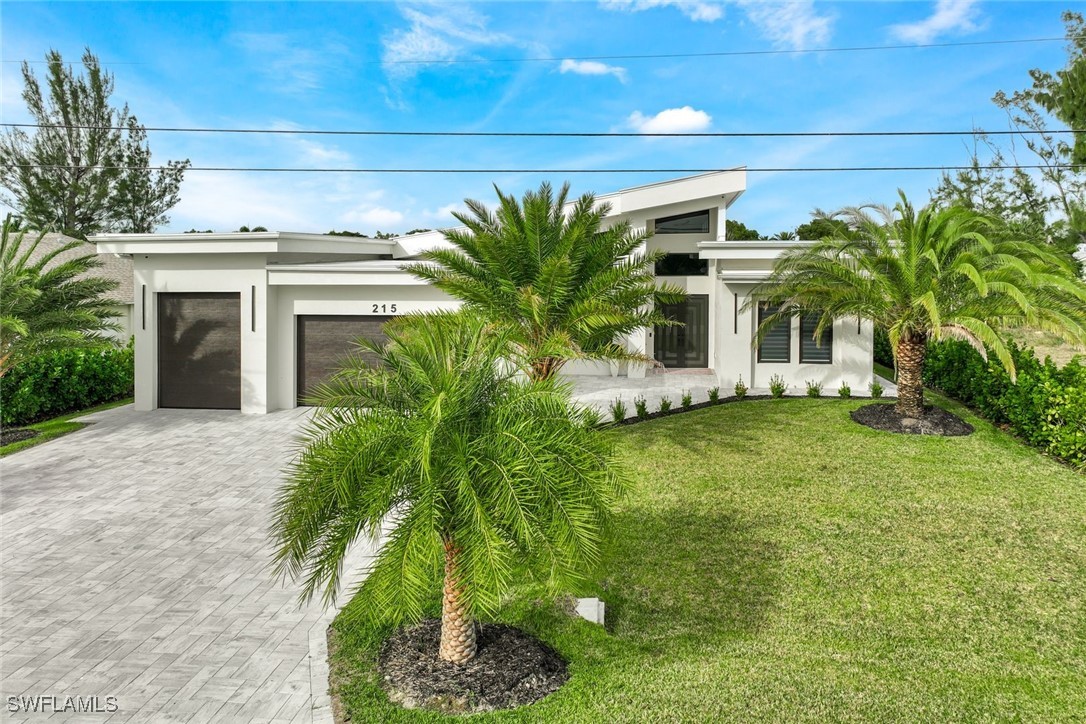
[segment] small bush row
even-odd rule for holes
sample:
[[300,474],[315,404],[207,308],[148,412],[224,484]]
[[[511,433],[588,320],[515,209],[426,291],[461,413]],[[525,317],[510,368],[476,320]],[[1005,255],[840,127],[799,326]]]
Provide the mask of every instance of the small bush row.
[[134,353],[130,345],[124,348],[107,348],[99,350],[62,350],[37,356],[21,363],[0,378],[0,423],[7,425],[21,425],[83,409],[131,395],[134,383]]
[[1032,445],[1079,468],[1086,468],[1086,366],[1075,360],[1060,368],[1047,359],[1042,364],[1030,350],[1012,346],[1011,351],[1017,372],[1017,383],[1012,383],[1008,374],[992,356],[989,362],[967,343],[951,339],[929,345],[924,377],[924,383],[965,403],[993,422],[1007,425],[1011,431]]

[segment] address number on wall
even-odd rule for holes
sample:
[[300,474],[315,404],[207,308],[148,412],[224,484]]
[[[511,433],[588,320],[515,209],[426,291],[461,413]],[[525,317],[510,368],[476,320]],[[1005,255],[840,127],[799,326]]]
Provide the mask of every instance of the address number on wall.
[[372,313],[376,314],[383,313],[397,313],[397,304],[394,303],[390,304],[380,304],[374,303],[372,306]]

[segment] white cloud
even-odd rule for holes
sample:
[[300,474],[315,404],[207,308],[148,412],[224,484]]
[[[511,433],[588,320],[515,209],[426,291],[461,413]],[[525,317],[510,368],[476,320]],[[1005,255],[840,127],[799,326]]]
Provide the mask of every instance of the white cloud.
[[690,106],[684,106],[680,108],[665,109],[653,116],[646,116],[639,111],[633,112],[628,118],[628,126],[641,133],[685,133],[701,131],[711,126],[712,117],[704,111],[696,110]]
[[724,9],[721,3],[701,0],[601,0],[601,6],[609,10],[636,12],[663,7],[673,7],[693,21],[706,22],[714,22],[722,18],[724,14]]
[[299,138],[294,140],[299,150],[302,162],[316,164],[334,162],[344,163],[350,161],[351,155],[333,146],[329,146],[318,142]]
[[302,94],[319,89],[323,84],[323,76],[334,71],[350,54],[348,47],[330,38],[323,38],[319,49],[306,42],[293,40],[287,34],[269,33],[236,33],[231,38],[232,42],[246,52],[252,59],[255,70],[265,77],[269,86],[280,92],[291,94]]
[[928,43],[945,34],[965,34],[980,31],[979,11],[976,0],[938,0],[932,14],[923,20],[912,23],[899,24],[890,27],[891,34],[904,41],[915,43]]
[[379,206],[365,206],[346,212],[340,216],[341,221],[348,223],[354,223],[366,225],[374,230],[379,229],[386,231],[402,223],[405,215],[398,211]]
[[802,50],[827,44],[832,34],[833,17],[829,15],[820,15],[815,9],[813,0],[806,0],[790,2],[764,2],[764,0],[735,0],[744,11],[748,19],[777,47]]
[[612,75],[625,84],[627,80],[627,72],[625,68],[617,66],[613,66],[596,61],[581,61],[570,59],[564,59],[561,64],[559,69],[562,74],[569,73],[597,76],[602,75]]

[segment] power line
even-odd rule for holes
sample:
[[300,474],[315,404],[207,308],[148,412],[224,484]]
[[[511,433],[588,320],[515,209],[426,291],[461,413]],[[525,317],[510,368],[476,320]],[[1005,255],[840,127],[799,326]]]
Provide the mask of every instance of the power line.
[[[882,137],[967,136],[978,134],[990,136],[1086,133],[1086,130],[1072,129],[1034,130],[1004,130],[984,131],[980,129],[965,130],[879,131],[834,131],[734,132],[571,132],[525,131],[496,132],[488,131],[418,131],[372,130],[263,129],[188,127],[143,127],[144,131],[169,133],[294,135],[417,137],[558,138],[621,138],[644,137],[709,138]],[[21,128],[107,131],[122,131],[128,128],[123,126],[70,125],[61,124],[0,123],[0,127]]]
[[[439,65],[540,62],[637,60],[785,55],[812,53],[831,53],[964,47],[1039,43],[1077,40],[1085,36],[1061,36],[1053,37],[933,43],[857,46],[812,48],[808,49],[771,49],[686,53],[634,54],[546,57],[440,59],[368,60],[354,61],[355,65]],[[46,60],[26,60],[4,59],[2,63],[54,64]],[[102,62],[100,65],[143,65],[147,62]]]
[[[219,172],[300,173],[360,173],[383,174],[602,174],[678,173],[692,174],[740,171],[759,173],[929,171],[945,171],[1019,169],[1025,170],[1052,169],[1068,170],[1075,169],[1086,169],[1086,164],[1021,165],[991,166],[956,165],[820,167],[744,167],[722,168],[628,168],[608,169],[590,168],[568,169],[464,168],[323,168],[265,167],[189,166],[186,171]],[[167,166],[95,166],[99,170],[145,171],[168,170]],[[81,166],[38,164],[15,164],[15,168],[32,168],[62,170],[76,170],[88,167]]]

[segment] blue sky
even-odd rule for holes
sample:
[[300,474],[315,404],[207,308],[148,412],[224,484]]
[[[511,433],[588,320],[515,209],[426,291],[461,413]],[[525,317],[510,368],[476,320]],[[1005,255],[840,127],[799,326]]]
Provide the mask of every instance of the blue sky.
[[[391,3],[4,3],[0,8],[3,122],[26,121],[18,61],[40,61],[51,47],[74,63],[87,45],[116,77],[116,95],[148,126],[456,131],[844,131],[1006,128],[1006,116],[989,101],[995,91],[1025,87],[1029,67],[1056,69],[1064,65],[1063,43],[712,58],[630,59],[591,63],[559,60],[570,57],[929,43],[1063,36],[1059,13],[1071,4],[956,1],[894,3],[613,0],[601,2],[461,4]],[[628,138],[558,139],[377,138],[151,134],[155,160],[188,158],[197,166],[601,168],[750,167],[961,164],[968,161],[967,138],[739,139]],[[168,230],[201,229],[232,230],[243,224],[298,231],[340,229],[402,231],[453,224],[450,212],[467,197],[494,203],[492,183],[517,194],[559,174],[441,175],[188,173]],[[812,209],[894,200],[897,187],[922,200],[937,182],[938,172],[749,175],[747,192],[732,208],[732,217],[769,234],[803,223]],[[570,176],[574,191],[603,193],[676,175],[608,173]],[[481,60],[552,57],[544,62],[404,63],[419,60]]]

